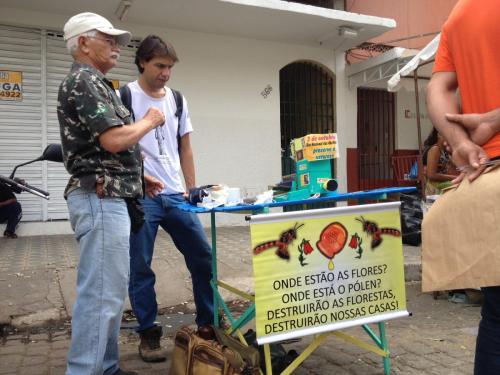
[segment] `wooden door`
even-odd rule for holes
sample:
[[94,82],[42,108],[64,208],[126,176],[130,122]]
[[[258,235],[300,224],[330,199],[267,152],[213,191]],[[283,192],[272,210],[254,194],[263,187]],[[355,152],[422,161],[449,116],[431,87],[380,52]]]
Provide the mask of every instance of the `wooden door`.
[[358,88],[357,96],[358,103],[357,139],[358,149],[359,171],[359,189],[364,190],[392,186],[393,182],[391,163],[391,155],[393,154],[395,146],[395,94],[384,90],[367,88]]

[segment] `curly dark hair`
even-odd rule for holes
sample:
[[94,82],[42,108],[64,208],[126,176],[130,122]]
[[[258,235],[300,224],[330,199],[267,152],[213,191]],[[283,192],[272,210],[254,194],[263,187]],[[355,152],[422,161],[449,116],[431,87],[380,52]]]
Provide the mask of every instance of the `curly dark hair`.
[[433,146],[434,145],[438,142],[438,134],[439,134],[436,128],[433,128],[432,130],[424,142],[424,148]]
[[140,62],[143,61],[147,62],[151,60],[156,57],[168,57],[172,59],[174,63],[179,61],[175,50],[173,46],[167,41],[162,40],[159,36],[155,35],[148,35],[140,44],[136,52],[135,59],[135,63],[140,73],[143,73],[144,69],[140,66]]
[[424,142],[423,146],[423,150],[422,161],[423,165],[427,165],[427,156],[428,152],[432,146],[436,145],[438,141],[438,136],[439,134],[436,128],[433,128],[432,130]]

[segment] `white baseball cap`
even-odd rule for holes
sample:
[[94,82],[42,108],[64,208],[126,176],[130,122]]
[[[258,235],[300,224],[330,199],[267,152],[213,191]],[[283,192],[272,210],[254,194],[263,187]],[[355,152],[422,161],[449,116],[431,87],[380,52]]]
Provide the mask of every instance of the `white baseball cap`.
[[84,12],[71,17],[65,24],[63,29],[64,33],[64,40],[67,40],[82,33],[84,33],[93,30],[97,30],[105,34],[117,37],[117,42],[121,45],[125,45],[130,41],[131,33],[127,31],[114,28],[112,24],[105,18],[97,14],[89,12]]

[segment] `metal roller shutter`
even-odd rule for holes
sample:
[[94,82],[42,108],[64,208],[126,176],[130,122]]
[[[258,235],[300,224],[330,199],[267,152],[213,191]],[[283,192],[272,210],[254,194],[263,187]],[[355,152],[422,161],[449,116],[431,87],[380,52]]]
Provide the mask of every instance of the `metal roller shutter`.
[[[14,101],[0,100],[0,174],[9,175],[14,165],[34,159],[39,156],[43,148],[42,109],[42,54],[41,35],[39,30],[0,26],[0,70],[22,72],[22,86],[23,96],[22,101]],[[37,221],[43,219],[43,204],[42,200],[28,193],[23,193],[17,197],[23,208],[23,221]],[[43,176],[40,162],[22,167],[16,172],[16,176],[24,179],[33,186],[43,188]]]
[[[18,102],[0,101],[0,174],[9,174],[14,165],[38,157],[48,143],[60,143],[59,127],[56,110],[58,89],[61,81],[69,71],[72,59],[67,50],[61,32],[27,29],[0,25],[0,70],[23,71],[23,100]],[[26,179],[30,184],[51,192],[51,199],[46,201],[25,192],[17,197],[23,206],[23,221],[42,221],[64,219],[68,218],[67,206],[62,194],[69,177],[62,163],[43,162],[21,167],[15,175]],[[122,49],[119,66],[108,75],[109,79],[118,80],[120,86],[137,78],[137,69],[134,63],[134,58],[137,41],[134,41],[131,45]]]
[[[62,36],[54,32],[47,32],[46,39],[46,106],[47,128],[47,143],[60,143],[60,134],[56,108],[59,85],[70,69],[72,63],[72,59],[65,46]],[[51,198],[47,203],[47,220],[63,219],[68,217],[67,206],[63,194],[64,190],[69,178],[68,174],[62,163],[47,163],[47,191],[51,193]]]

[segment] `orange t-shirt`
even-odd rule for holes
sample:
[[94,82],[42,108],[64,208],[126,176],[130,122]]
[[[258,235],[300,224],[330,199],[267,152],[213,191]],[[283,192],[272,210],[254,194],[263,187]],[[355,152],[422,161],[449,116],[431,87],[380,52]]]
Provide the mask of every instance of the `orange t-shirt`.
[[[500,107],[500,0],[460,0],[454,8],[445,24],[444,24],[434,66],[433,72],[456,72],[460,91],[463,113],[484,113]],[[498,133],[483,146],[489,157],[500,156],[500,133]]]

